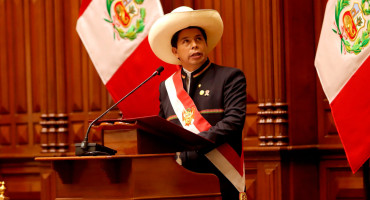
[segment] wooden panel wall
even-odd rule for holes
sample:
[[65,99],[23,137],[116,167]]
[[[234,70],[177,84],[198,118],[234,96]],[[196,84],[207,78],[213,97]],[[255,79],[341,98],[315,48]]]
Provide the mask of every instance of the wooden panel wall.
[[[10,149],[16,146],[25,147],[29,145],[35,147],[39,146],[39,134],[40,129],[38,124],[39,116],[35,115],[33,111],[40,112],[40,102],[36,100],[32,105],[32,90],[31,79],[30,50],[30,37],[25,37],[23,33],[30,32],[29,19],[23,8],[29,6],[20,1],[0,1],[0,8],[2,15],[0,25],[7,28],[2,28],[0,33],[1,43],[1,62],[0,69],[1,83],[0,92],[1,96],[0,107],[1,120],[0,125],[0,143],[2,147]],[[28,20],[27,24],[24,20]],[[33,152],[38,152],[38,149]]]
[[[33,162],[34,157],[42,155],[56,155],[73,154],[73,149],[69,148],[75,143],[82,140],[88,121],[96,116],[112,102],[89,59],[75,31],[76,20],[79,12],[80,1],[74,0],[65,1],[61,0],[0,0],[0,7],[0,144],[0,179],[5,180],[7,185],[7,194],[13,199],[40,199],[41,179],[48,177],[40,175],[41,163]],[[92,139],[100,140],[99,134],[93,134]]]
[[[313,63],[322,23],[326,1],[265,0],[161,0],[165,14],[171,12],[174,8],[184,5],[197,9],[208,8],[219,10],[224,22],[224,34],[222,40],[210,55],[210,59],[217,64],[240,68],[247,76],[247,116],[243,134],[246,157],[246,178],[248,199],[317,199],[362,198],[361,172],[351,175],[332,117],[329,106],[317,77]],[[46,155],[65,156],[74,154],[73,144],[82,140],[88,125],[88,121],[95,118],[113,103],[92,64],[75,30],[81,0],[0,0],[0,179],[4,179],[8,184],[8,194],[14,199],[40,199],[41,178],[45,184],[51,177],[49,173],[41,170],[49,167],[33,161],[34,156]],[[93,131],[89,139],[100,141],[100,134]],[[116,118],[120,113],[116,109],[107,118]]]

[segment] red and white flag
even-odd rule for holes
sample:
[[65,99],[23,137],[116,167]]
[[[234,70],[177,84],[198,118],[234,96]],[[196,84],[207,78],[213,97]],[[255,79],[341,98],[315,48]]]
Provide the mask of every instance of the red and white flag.
[[165,69],[160,76],[155,77],[118,105],[123,114],[123,118],[129,118],[159,114],[159,83],[175,72],[177,67],[165,63],[155,56],[149,45],[147,36],[152,25],[157,19],[163,15],[163,11],[159,0],[83,0],[81,5],[79,18],[77,22],[77,31],[99,75],[115,102],[127,94],[153,73],[159,66],[163,66]]
[[357,0],[329,0],[327,4],[321,34],[315,60],[315,65],[324,91],[330,104],[331,109],[337,129],[346,153],[348,161],[353,172],[356,172],[370,156],[370,77],[370,48],[369,44],[370,38],[370,8],[365,1]]

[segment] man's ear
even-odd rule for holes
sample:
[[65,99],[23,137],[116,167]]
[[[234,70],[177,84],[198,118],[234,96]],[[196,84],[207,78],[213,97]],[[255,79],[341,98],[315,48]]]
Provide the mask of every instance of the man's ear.
[[178,59],[177,48],[173,47],[172,47],[172,52]]

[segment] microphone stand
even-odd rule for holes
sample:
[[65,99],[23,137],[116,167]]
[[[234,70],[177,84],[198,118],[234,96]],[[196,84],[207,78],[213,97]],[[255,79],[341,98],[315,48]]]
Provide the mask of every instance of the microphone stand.
[[84,140],[80,143],[76,143],[75,145],[76,149],[75,154],[76,152],[76,156],[85,156],[106,155],[116,155],[114,154],[118,152],[117,151],[99,144],[95,143],[89,143],[92,145],[89,145],[88,141],[88,137],[91,127],[100,119],[106,114],[120,103],[144,84],[148,81],[155,76],[160,74],[164,69],[161,65],[154,73],[125,96],[118,101],[98,117],[90,123],[86,133],[85,136]]

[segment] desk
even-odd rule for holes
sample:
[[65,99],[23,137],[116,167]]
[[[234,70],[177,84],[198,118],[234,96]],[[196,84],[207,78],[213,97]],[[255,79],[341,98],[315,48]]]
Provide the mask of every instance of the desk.
[[130,199],[140,200],[149,199],[174,199],[179,200],[183,199],[212,200],[221,200],[218,178],[214,175],[210,174],[201,174],[192,172],[175,163],[173,152],[165,154],[120,155],[112,156],[89,156],[81,157],[77,156],[67,157],[40,157],[36,158],[37,161],[49,163],[52,169],[48,178],[44,180],[42,191],[45,191],[41,195],[43,200],[56,199],[62,200],[83,199],[103,199],[107,200]]

